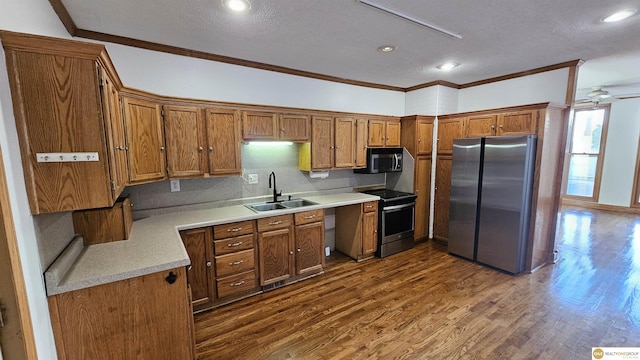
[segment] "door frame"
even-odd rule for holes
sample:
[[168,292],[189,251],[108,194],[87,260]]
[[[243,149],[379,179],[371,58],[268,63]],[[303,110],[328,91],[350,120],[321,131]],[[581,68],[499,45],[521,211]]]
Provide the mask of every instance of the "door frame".
[[2,150],[0,147],[0,265],[1,273],[8,274],[9,282],[4,279],[0,285],[0,306],[5,327],[0,327],[0,347],[2,352],[2,358],[9,359],[37,359],[35,341],[22,269],[19,253],[17,239],[10,204],[5,170],[2,155]]

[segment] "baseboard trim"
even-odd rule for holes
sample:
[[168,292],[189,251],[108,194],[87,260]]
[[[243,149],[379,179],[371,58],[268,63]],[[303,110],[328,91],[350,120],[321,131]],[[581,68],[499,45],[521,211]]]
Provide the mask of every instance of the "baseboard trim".
[[562,199],[561,205],[566,206],[573,206],[592,209],[610,211],[635,214],[640,214],[640,208],[620,206],[616,205],[602,204],[594,202],[583,201],[572,199]]

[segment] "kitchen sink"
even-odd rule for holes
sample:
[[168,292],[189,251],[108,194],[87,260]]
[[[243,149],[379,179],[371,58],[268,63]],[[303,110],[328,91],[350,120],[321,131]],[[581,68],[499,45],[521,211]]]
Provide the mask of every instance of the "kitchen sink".
[[248,208],[257,212],[261,212],[275,210],[303,207],[305,206],[316,205],[317,203],[304,199],[291,199],[275,203],[266,203],[248,204],[244,206]]

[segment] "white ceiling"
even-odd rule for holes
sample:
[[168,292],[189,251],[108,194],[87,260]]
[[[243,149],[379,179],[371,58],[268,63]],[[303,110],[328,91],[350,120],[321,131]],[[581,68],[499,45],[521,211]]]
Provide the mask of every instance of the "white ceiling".
[[[640,13],[621,23],[603,24],[600,19],[613,11],[630,7],[640,9],[640,0],[510,0],[506,1],[484,0],[374,0],[379,4],[462,35],[462,39],[451,38],[367,6],[354,0],[251,0],[252,7],[248,14],[231,14],[216,0],[173,1],[169,0],[61,0],[78,28],[174,46],[346,79],[405,88],[438,80],[462,84],[579,59],[587,60],[580,70],[578,89],[601,85],[640,84]],[[462,65],[449,72],[443,72],[434,67],[446,61],[455,61]],[[394,44],[398,49],[386,55],[375,50],[382,44]]]

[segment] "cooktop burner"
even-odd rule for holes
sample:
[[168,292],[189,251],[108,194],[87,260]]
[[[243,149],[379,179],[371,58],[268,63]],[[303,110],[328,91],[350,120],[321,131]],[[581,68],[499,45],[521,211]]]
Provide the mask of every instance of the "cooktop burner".
[[379,196],[383,200],[390,200],[404,198],[415,198],[416,196],[415,194],[387,189],[376,189],[378,190],[373,190],[361,191],[367,194]]

